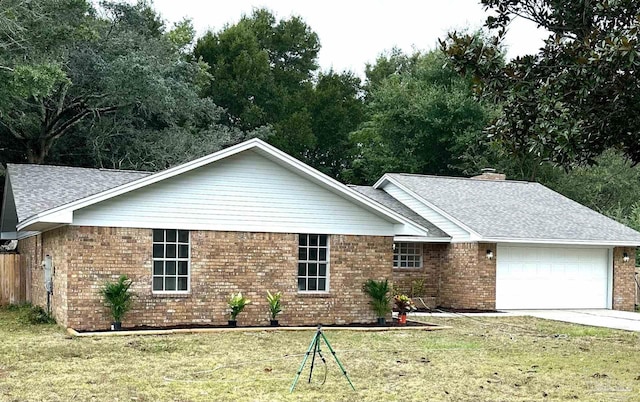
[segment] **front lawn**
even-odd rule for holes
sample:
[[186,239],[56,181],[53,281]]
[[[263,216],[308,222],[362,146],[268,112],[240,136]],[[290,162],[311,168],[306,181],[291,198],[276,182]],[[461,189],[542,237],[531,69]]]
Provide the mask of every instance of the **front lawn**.
[[307,384],[306,370],[292,395],[289,388],[314,332],[247,332],[131,337],[73,338],[55,325],[22,325],[18,319],[19,311],[0,310],[0,401],[152,401],[241,400],[262,401],[285,400],[419,401],[552,400],[640,400],[640,335],[635,333],[565,324],[525,317],[495,318],[443,318],[430,321],[452,326],[450,330],[376,332],[326,331],[326,335],[348,372],[357,390],[353,393],[328,352],[325,385],[321,384],[326,371],[322,364],[317,365],[312,384]]

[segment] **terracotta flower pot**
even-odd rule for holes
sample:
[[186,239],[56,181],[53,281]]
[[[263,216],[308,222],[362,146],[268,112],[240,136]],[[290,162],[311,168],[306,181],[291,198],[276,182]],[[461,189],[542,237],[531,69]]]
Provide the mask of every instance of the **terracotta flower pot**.
[[407,319],[406,313],[402,313],[398,315],[398,324],[401,325],[406,325]]

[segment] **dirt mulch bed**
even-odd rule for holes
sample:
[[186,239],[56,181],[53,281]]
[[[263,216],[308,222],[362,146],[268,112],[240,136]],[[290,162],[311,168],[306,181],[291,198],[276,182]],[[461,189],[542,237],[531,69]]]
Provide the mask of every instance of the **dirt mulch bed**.
[[[286,325],[274,326],[240,326],[232,327],[225,325],[176,325],[160,327],[148,326],[124,327],[119,331],[105,330],[95,330],[93,331],[68,329],[69,333],[76,336],[121,335],[167,334],[174,333],[234,331],[275,331],[279,330],[286,331],[299,331],[316,329],[318,325],[298,326],[290,326]],[[335,324],[327,325],[322,325],[322,329],[335,330],[362,330],[377,331],[411,329],[420,329],[427,330],[448,328],[441,326],[419,321],[415,321],[408,319],[406,325],[400,325],[395,317],[392,322],[389,322],[385,325],[379,325],[376,323],[354,323],[339,325]]]

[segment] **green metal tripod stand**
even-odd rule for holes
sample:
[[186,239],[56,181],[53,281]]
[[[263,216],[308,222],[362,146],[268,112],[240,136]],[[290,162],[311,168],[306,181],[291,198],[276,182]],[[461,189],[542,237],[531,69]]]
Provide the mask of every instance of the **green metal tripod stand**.
[[309,355],[313,353],[310,369],[308,382],[311,383],[316,356],[317,354],[326,366],[326,361],[322,353],[320,345],[322,339],[330,351],[352,389],[356,391],[347,373],[324,334],[322,330],[322,326],[318,325],[316,333],[310,344],[290,389],[290,393],[292,393],[297,383],[307,361],[309,357]]

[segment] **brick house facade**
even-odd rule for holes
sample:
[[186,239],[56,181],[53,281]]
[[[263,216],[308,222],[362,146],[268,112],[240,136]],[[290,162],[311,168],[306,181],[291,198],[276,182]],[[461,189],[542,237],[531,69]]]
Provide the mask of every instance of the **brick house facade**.
[[[29,301],[46,307],[47,303],[42,262],[48,255],[53,261],[53,291],[49,303],[59,323],[82,330],[107,328],[110,320],[100,296],[100,287],[126,273],[132,280],[136,303],[124,323],[129,326],[223,325],[228,317],[226,302],[232,292],[240,291],[253,301],[239,317],[240,325],[267,324],[266,290],[283,292],[284,311],[279,318],[284,325],[372,322],[375,318],[361,285],[368,279],[390,279],[396,291],[422,297],[429,305],[459,309],[492,310],[498,308],[606,308],[633,310],[635,246],[640,245],[640,234],[539,184],[505,180],[503,175],[483,175],[486,180],[393,173],[386,174],[372,186],[346,186],[258,139],[253,139],[158,173],[36,165],[8,164],[5,179],[6,194],[0,224],[2,239],[18,239]],[[301,236],[319,243],[313,253]]]
[[45,255],[51,255],[55,269],[51,306],[53,314],[60,324],[80,330],[108,329],[111,320],[99,291],[105,282],[115,280],[123,273],[133,280],[134,308],[124,318],[124,326],[225,325],[228,319],[227,301],[231,293],[241,292],[252,301],[238,318],[240,325],[267,325],[269,320],[266,292],[282,291],[283,295],[283,312],[278,318],[283,325],[345,324],[373,322],[376,318],[361,285],[368,279],[391,279],[393,237],[336,235],[330,236],[330,286],[328,294],[306,294],[297,292],[298,234],[198,231],[191,231],[190,290],[189,294],[153,294],[152,289],[152,230],[145,229],[68,226],[20,241],[18,250],[29,257],[23,260],[25,271],[31,273],[31,302],[46,307],[46,299],[41,262]]
[[[471,310],[494,310],[496,306],[496,262],[499,257],[495,243],[465,243],[435,244],[423,245],[423,268],[393,268],[393,284],[396,291],[423,298],[430,307],[438,307]],[[634,311],[635,306],[635,283],[633,279],[635,267],[635,249],[628,247],[613,247],[613,261],[612,308],[616,310]],[[630,260],[625,262],[622,256],[626,253]],[[486,258],[489,250],[493,255],[492,259]],[[416,288],[420,288],[421,292],[416,293]]]

